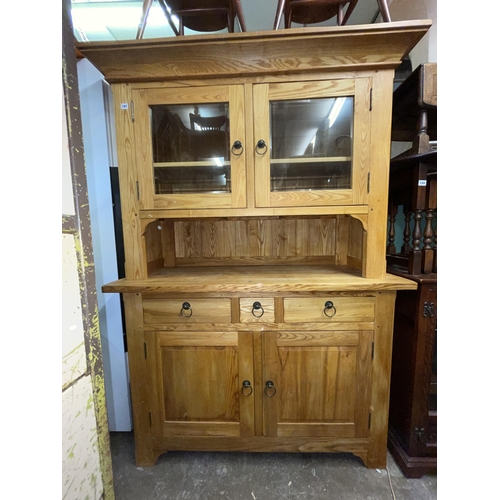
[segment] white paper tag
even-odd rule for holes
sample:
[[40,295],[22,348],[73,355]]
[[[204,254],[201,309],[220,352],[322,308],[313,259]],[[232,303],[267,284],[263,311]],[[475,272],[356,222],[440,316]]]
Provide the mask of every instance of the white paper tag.
[[128,103],[121,103],[121,109],[123,110],[127,110],[128,108]]
[[418,186],[425,186],[427,185],[427,181],[425,180],[419,180],[418,182]]

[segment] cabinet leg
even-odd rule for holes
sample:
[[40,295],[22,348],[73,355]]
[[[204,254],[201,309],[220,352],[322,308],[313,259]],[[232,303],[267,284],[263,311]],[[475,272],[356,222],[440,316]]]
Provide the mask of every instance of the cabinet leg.
[[385,469],[387,462],[387,450],[384,446],[384,449],[379,451],[376,453],[368,453],[367,458],[364,462],[366,467],[371,469],[375,468],[380,469]]
[[141,467],[151,467],[155,465],[160,455],[160,453],[154,451],[140,446],[136,442],[135,447],[135,460],[136,466]]

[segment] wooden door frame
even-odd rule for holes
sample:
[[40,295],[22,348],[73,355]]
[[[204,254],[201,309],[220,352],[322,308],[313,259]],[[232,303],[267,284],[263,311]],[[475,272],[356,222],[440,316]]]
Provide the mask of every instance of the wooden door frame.
[[82,127],[78,86],[75,41],[70,13],[71,9],[70,2],[66,0],[62,4],[62,79],[68,129],[68,137],[69,153],[75,203],[75,215],[62,215],[62,234],[72,234],[79,243],[79,274],[81,293],[82,313],[87,369],[85,375],[90,375],[97,429],[97,439],[104,494],[106,500],[114,499],[114,491],[108,421],[105,396],[104,375],[102,356],[93,254],[89,204],[87,190],[87,182],[84,157]]

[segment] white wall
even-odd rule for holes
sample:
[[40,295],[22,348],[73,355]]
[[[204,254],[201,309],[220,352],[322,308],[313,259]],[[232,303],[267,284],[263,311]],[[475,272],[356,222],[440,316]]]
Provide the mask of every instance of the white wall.
[[399,21],[423,19],[428,19],[432,20],[433,24],[429,31],[411,52],[410,57],[414,70],[420,63],[433,62],[437,62],[437,0],[388,0],[389,9],[392,21]]
[[108,417],[110,431],[131,431],[132,422],[129,389],[127,357],[124,351],[124,337],[119,294],[113,293],[101,293],[102,285],[118,279],[117,257],[115,247],[115,234],[112,208],[109,143],[107,132],[107,119],[104,101],[105,83],[102,75],[88,60],[82,59],[77,64],[87,180],[93,242],[94,260],[102,349]]

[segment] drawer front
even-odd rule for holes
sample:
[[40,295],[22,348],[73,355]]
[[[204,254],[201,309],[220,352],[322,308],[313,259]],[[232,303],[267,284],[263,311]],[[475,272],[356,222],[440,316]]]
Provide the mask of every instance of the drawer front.
[[374,321],[375,309],[375,297],[351,297],[323,296],[325,297],[297,298],[284,298],[284,323],[303,322],[339,322]]
[[185,323],[231,323],[231,304],[229,298],[189,299],[169,299],[145,298],[143,301],[144,324]]
[[275,321],[274,304],[274,298],[240,298],[240,322],[244,323],[251,322],[260,322],[271,323]]

